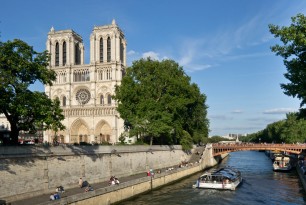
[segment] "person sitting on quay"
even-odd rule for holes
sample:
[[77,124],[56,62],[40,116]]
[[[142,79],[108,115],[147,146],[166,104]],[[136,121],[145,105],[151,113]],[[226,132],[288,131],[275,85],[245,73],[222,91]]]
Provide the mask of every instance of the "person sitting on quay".
[[92,186],[89,184],[88,185],[85,189],[85,192],[93,191],[94,190]]
[[50,200],[56,200],[60,199],[60,195],[57,193],[52,194],[50,196]]
[[56,188],[56,192],[60,193],[64,193],[65,191],[63,186],[59,186]]
[[60,195],[57,193],[54,194],[54,199],[56,200],[60,199]]
[[51,201],[55,200],[53,192],[50,196],[50,200],[53,200]]
[[111,176],[110,180],[109,181],[109,185],[115,185],[117,183],[115,181],[116,177],[115,176]]
[[114,181],[116,185],[119,185],[120,181],[119,183],[118,177],[117,179],[116,177]]

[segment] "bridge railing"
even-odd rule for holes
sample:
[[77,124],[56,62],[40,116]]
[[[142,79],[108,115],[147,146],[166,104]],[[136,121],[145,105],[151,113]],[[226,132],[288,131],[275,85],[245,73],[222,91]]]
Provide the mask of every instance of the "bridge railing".
[[300,153],[304,150],[306,150],[306,144],[289,144],[281,143],[283,144],[263,143],[238,143],[232,144],[218,143],[213,143],[212,146],[214,155],[217,155],[222,153],[229,152],[244,150],[269,150],[290,151],[294,153]]

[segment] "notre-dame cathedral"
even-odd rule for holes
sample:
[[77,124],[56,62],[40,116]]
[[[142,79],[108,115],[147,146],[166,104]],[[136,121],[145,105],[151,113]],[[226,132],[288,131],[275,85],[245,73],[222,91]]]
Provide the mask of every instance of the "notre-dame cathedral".
[[50,64],[49,68],[56,72],[57,78],[52,86],[45,86],[45,93],[52,99],[59,98],[65,117],[63,123],[67,129],[55,133],[51,130],[44,132],[44,141],[52,141],[55,135],[60,136],[58,141],[64,143],[76,143],[85,142],[90,143],[94,142],[99,143],[105,142],[114,143],[119,141],[119,137],[124,131],[124,124],[116,109],[117,105],[112,98],[115,90],[115,86],[120,84],[126,68],[126,41],[123,33],[114,20],[110,25],[99,26],[95,26],[90,37],[90,64],[84,64],[84,46],[82,37],[72,30],[61,30],[57,31],[52,27],[48,34],[48,38],[46,44],[47,49],[51,55]]

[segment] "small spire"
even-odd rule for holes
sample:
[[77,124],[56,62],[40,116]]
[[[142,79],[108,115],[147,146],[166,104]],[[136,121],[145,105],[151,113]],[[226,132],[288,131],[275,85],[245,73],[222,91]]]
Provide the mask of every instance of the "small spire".
[[115,19],[112,20],[112,25],[116,25]]
[[52,26],[50,30],[50,32],[54,32],[54,27]]

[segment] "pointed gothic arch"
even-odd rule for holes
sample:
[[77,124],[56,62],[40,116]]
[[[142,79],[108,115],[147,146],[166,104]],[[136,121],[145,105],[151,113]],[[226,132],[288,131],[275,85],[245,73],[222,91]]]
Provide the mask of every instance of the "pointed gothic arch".
[[64,67],[66,65],[67,57],[67,47],[66,49],[67,45],[66,47],[66,41],[63,42],[62,57],[62,62]]
[[111,142],[110,136],[111,138],[112,134],[112,130],[110,125],[104,120],[102,120],[98,122],[95,128],[94,135],[95,135],[95,139],[97,143],[110,142]]
[[107,96],[107,104],[110,105],[112,104],[112,99],[111,94],[108,93]]
[[66,96],[63,96],[62,99],[62,106],[65,107],[66,107]]
[[55,66],[59,66],[59,44],[60,43],[56,42],[55,47]]
[[73,143],[79,143],[83,142],[90,143],[90,131],[89,127],[86,122],[82,119],[76,119],[72,124],[70,128],[70,142]]
[[107,39],[107,62],[111,62],[111,40],[109,36]]
[[100,63],[103,63],[104,59],[103,58],[103,39],[101,36],[100,41],[100,48],[99,49],[100,53],[99,51],[100,59]]
[[100,105],[104,105],[104,95],[102,93],[100,96]]

